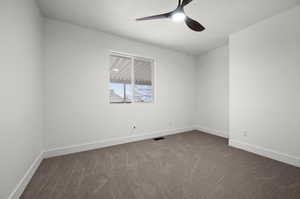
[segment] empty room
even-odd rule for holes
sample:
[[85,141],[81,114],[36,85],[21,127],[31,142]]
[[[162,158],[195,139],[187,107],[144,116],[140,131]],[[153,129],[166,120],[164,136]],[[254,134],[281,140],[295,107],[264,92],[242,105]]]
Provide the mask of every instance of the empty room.
[[300,199],[300,0],[69,0],[0,0],[0,199]]

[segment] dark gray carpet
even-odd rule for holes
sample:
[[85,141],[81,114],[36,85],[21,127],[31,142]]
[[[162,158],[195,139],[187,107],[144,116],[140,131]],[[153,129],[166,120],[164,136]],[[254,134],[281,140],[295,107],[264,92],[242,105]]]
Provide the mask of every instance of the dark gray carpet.
[[44,160],[23,194],[21,199],[300,199],[300,169],[292,166],[236,149],[228,147],[226,139],[221,138],[194,131],[166,137],[165,140],[157,141],[149,140],[132,143],[64,156]]

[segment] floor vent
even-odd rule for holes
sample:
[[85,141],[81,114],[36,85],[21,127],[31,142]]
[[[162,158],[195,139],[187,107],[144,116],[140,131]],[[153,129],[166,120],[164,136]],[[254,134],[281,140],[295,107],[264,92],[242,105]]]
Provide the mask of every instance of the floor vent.
[[155,141],[164,140],[166,138],[162,137],[160,137],[152,139]]

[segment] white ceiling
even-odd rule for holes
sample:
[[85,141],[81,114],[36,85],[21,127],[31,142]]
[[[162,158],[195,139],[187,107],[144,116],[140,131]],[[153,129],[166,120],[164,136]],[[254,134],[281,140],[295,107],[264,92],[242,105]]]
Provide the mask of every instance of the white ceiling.
[[266,18],[299,4],[300,0],[195,0],[186,7],[186,12],[189,16],[203,24],[207,29],[203,32],[194,32],[189,29],[182,23],[176,23],[169,20],[157,20],[140,22],[136,22],[134,18],[167,12],[175,8],[177,4],[177,0],[82,0],[39,0],[39,4],[44,15],[48,17],[100,30],[106,32],[125,37],[140,41],[154,44],[193,54],[199,54],[224,44],[228,41],[228,35]]

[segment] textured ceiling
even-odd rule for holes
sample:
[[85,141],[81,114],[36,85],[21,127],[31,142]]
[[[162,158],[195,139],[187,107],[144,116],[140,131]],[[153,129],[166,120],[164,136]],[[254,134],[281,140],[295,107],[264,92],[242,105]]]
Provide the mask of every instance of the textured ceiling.
[[177,4],[177,0],[81,0],[39,0],[39,5],[44,15],[48,17],[100,30],[109,33],[140,41],[157,45],[181,51],[191,54],[199,54],[224,44],[228,41],[229,34],[240,30],[259,21],[299,4],[300,0],[195,0],[186,7],[186,13],[191,17],[197,20],[205,26],[207,30],[203,32],[194,32],[189,29],[182,23],[176,23],[169,20],[156,20],[152,21],[136,22],[134,18],[171,11]]

